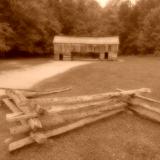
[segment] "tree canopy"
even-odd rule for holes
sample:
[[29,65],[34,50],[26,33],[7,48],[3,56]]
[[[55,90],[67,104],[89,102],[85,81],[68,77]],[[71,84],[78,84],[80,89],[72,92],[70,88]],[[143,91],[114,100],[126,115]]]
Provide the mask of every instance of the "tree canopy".
[[160,8],[160,0],[140,0],[134,5],[128,0],[124,1],[116,0],[110,0],[110,2],[107,6],[103,8],[94,0],[36,0],[32,1],[20,0],[1,0],[0,5],[0,56],[33,55],[40,55],[44,56],[53,54],[52,46],[53,48],[52,40],[55,35],[87,36],[112,36],[119,35],[120,39],[120,54],[160,54],[160,14],[159,16]]

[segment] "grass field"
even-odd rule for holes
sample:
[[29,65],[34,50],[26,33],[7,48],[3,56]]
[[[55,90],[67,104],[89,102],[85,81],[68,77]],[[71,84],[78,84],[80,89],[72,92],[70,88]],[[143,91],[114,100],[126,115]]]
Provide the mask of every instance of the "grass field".
[[[0,148],[1,152],[0,156],[0,160],[45,160],[43,159],[52,160],[124,160],[160,160],[160,125],[145,119],[143,119],[133,114],[122,114],[96,123],[55,138],[49,139],[47,144],[41,145],[32,145],[11,154],[7,153],[7,147],[3,144],[3,140],[9,135],[4,115],[6,110],[0,109],[0,142],[1,140]],[[65,93],[57,94],[57,96],[69,96],[104,92],[113,91],[117,88],[128,89],[133,89],[145,87],[151,88],[153,92],[150,96],[160,99],[160,58],[154,57],[122,57],[123,62],[110,62],[106,61],[102,62],[95,62],[91,64],[73,69],[63,74],[48,79],[36,85],[34,88],[44,90],[49,90],[54,88],[58,88],[71,86],[72,90]]]
[[44,90],[48,90],[52,88],[55,88],[71,86],[73,89],[69,92],[60,95],[60,96],[71,95],[91,94],[96,93],[110,91],[115,91],[116,88],[128,89],[132,89],[146,87],[151,88],[153,91],[151,95],[160,99],[160,58],[154,57],[123,57],[119,59],[125,60],[121,62],[114,61],[98,61],[86,66],[82,66],[74,69],[73,67],[70,71],[52,78],[52,77],[35,86],[35,88]]

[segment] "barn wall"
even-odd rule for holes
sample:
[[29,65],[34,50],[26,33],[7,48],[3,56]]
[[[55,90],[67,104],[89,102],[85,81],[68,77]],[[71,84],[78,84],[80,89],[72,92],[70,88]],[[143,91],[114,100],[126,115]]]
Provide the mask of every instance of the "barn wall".
[[103,44],[105,45],[101,44],[100,45],[92,44],[65,44],[61,43],[57,44],[55,42],[54,47],[54,55],[56,60],[58,60],[60,59],[60,55],[63,55],[63,60],[71,60],[72,58],[72,54],[70,53],[75,52],[85,53],[90,52],[99,53],[99,57],[101,60],[105,59],[105,54],[107,51],[108,55],[108,59],[113,60],[117,58],[118,49],[118,45],[116,44],[111,45]]

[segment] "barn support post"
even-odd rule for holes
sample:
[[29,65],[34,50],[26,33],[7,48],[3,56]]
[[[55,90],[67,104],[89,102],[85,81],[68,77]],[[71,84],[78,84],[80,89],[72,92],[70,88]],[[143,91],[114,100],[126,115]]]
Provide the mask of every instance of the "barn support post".
[[103,52],[101,52],[99,58],[100,60],[104,60],[105,58],[105,53]]
[[115,52],[109,52],[108,56],[108,60],[116,60],[117,58],[117,53]]
[[57,52],[54,53],[54,58],[55,60],[59,60],[59,53]]
[[68,53],[67,51],[65,55],[64,53],[64,60],[67,61],[71,61],[72,60],[71,56],[71,52],[69,50]]

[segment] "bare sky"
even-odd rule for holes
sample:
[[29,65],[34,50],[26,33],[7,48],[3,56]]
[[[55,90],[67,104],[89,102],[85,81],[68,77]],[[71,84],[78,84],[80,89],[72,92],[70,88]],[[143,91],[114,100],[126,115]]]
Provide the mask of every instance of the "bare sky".
[[97,0],[100,4],[103,8],[109,0]]
[[[104,7],[107,3],[109,0],[97,0],[102,7]],[[135,0],[131,0],[132,3],[135,3],[137,1]]]

